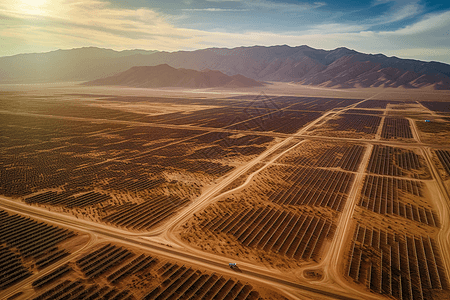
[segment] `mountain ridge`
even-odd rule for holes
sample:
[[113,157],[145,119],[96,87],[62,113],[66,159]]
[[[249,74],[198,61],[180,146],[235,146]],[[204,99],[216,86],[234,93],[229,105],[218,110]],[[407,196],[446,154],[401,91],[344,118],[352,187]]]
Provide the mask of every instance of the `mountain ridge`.
[[227,88],[240,87],[247,87],[262,86],[263,84],[257,81],[248,78],[238,74],[231,76],[226,75],[219,71],[206,69],[201,71],[181,68],[177,69],[172,67],[167,64],[163,64],[155,66],[135,66],[125,71],[112,76],[83,83],[83,85],[92,86],[102,85],[101,86],[110,85],[143,88],[177,87],[192,88],[200,88],[223,87]]
[[337,88],[368,87],[395,87],[416,88],[432,86],[436,89],[450,89],[450,65],[436,61],[427,62],[411,59],[402,59],[394,56],[390,57],[383,54],[367,54],[343,47],[331,50],[315,49],[306,45],[296,46],[280,45],[278,46],[259,46],[228,48],[209,48],[191,51],[164,52],[140,50],[130,50],[118,51],[93,47],[78,48],[69,50],[56,50],[48,53],[16,55],[0,58],[0,83],[25,83],[63,81],[89,81],[106,77],[125,71],[134,66],[154,66],[162,64],[168,64],[173,67],[200,71],[204,69],[217,70],[229,76],[239,74],[257,81],[280,81]]

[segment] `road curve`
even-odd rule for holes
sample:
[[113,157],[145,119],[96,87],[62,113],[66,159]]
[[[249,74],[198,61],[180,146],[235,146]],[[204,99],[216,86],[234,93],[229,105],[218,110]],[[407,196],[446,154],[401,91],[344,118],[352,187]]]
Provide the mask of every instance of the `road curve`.
[[[231,273],[227,263],[214,261],[203,256],[198,256],[187,252],[182,249],[176,249],[166,246],[162,246],[135,236],[126,236],[113,230],[109,230],[99,227],[91,230],[87,229],[85,224],[78,225],[76,220],[68,220],[63,218],[59,219],[54,217],[47,218],[47,216],[34,210],[27,210],[26,207],[22,207],[11,201],[6,201],[0,197],[0,207],[18,213],[59,224],[63,226],[67,226],[81,230],[88,230],[99,237],[116,240],[123,243],[132,245],[141,249],[153,251],[160,255],[176,259],[187,260],[218,271],[224,273]],[[309,284],[301,284],[266,274],[261,274],[261,270],[249,268],[238,274],[233,273],[233,276],[239,276],[247,278],[250,280],[264,281],[273,285],[275,289],[289,288],[293,288],[301,291],[305,291],[334,299],[359,299],[347,296],[345,292],[329,291],[325,291]],[[14,293],[8,291],[8,295]],[[53,266],[48,271],[53,270]]]

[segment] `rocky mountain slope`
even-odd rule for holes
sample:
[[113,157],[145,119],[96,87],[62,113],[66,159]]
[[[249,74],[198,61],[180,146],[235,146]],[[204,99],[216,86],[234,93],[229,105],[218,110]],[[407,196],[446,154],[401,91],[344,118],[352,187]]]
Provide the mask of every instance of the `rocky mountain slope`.
[[128,70],[112,76],[83,83],[85,85],[111,85],[132,87],[145,88],[172,87],[199,88],[222,87],[230,88],[237,87],[245,87],[262,86],[262,83],[246,77],[239,75],[228,76],[219,71],[214,71],[208,69],[201,71],[186,69],[177,69],[165,64],[155,66],[145,66],[133,67]]
[[216,70],[230,76],[239,74],[258,81],[275,81],[296,82],[301,84],[342,88],[361,87],[404,87],[408,88],[431,87],[438,89],[450,89],[450,65],[438,62],[427,62],[386,56],[382,54],[365,54],[342,47],[332,50],[315,49],[305,45],[296,47],[284,45],[267,47],[260,46],[231,48],[211,48],[193,51],[161,52],[134,50],[117,52],[112,50],[96,48],[83,48],[68,50],[61,50],[39,54],[24,54],[0,58],[0,83],[18,83],[68,81],[88,81],[114,75],[127,70],[134,66],[152,66],[167,64],[175,68],[183,68],[201,71],[205,69]]

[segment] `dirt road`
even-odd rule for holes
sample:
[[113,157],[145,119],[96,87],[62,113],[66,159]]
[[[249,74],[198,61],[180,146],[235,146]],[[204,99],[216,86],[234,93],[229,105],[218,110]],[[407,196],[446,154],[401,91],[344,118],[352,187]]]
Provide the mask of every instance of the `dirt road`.
[[[131,125],[198,130],[199,134],[181,141],[185,141],[212,132],[225,132],[266,135],[282,139],[254,159],[237,168],[216,184],[211,185],[191,204],[177,212],[170,220],[157,229],[144,233],[133,233],[106,225],[78,219],[62,214],[53,213],[43,209],[0,197],[0,208],[25,215],[61,226],[71,228],[88,233],[91,239],[80,249],[60,261],[1,293],[0,298],[7,298],[39,277],[48,273],[78,256],[85,250],[97,244],[99,239],[115,241],[152,252],[160,256],[188,262],[197,266],[201,266],[225,274],[260,282],[279,290],[290,290],[310,298],[349,299],[379,299],[384,297],[358,289],[342,277],[342,268],[344,253],[349,236],[354,233],[350,231],[353,216],[373,146],[377,144],[420,149],[432,174],[439,196],[433,199],[442,223],[437,240],[443,257],[446,273],[450,271],[450,225],[449,220],[450,198],[432,160],[430,145],[421,142],[414,122],[410,120],[416,143],[407,143],[399,141],[384,141],[380,139],[383,121],[380,124],[374,139],[364,139],[317,136],[306,134],[312,127],[325,122],[337,114],[356,107],[359,103],[376,97],[379,93],[346,107],[330,110],[304,127],[294,134],[232,130],[224,128],[208,128],[196,126],[158,124],[126,121],[78,118],[40,115],[45,117],[96,122],[121,123]],[[243,262],[243,272],[238,274],[229,269],[227,258],[199,251],[181,241],[174,232],[196,213],[200,212],[226,194],[235,192],[248,186],[256,175],[276,162],[281,156],[302,144],[301,138],[312,140],[350,142],[367,145],[365,151],[350,190],[348,198],[339,219],[334,237],[325,257],[312,268],[324,270],[323,280],[295,282],[289,277],[281,272]],[[229,191],[221,193],[227,186],[259,164],[263,165],[248,176],[241,185]],[[285,149],[268,161],[267,158],[281,149]],[[444,145],[443,150],[450,147]]]
[[[266,283],[278,289],[283,289],[283,287],[290,289],[302,290],[333,299],[358,299],[352,297],[346,296],[346,293],[340,293],[336,291],[318,289],[312,285],[306,284],[301,284],[284,279],[282,276],[275,276],[267,272],[261,272],[261,269],[248,267],[243,272],[238,274],[231,270],[228,266],[227,260],[218,261],[210,259],[207,254],[200,255],[196,255],[182,249],[176,249],[169,247],[161,246],[159,242],[154,242],[135,236],[126,236],[120,232],[116,232],[113,227],[108,230],[101,228],[91,229],[89,232],[99,238],[111,241],[116,241],[146,250],[148,250],[162,257],[167,257],[178,260],[189,262],[197,266],[202,266],[224,274],[241,277],[245,280],[253,280]],[[66,219],[62,218],[58,220],[53,218],[49,219],[35,211],[18,206],[15,202],[10,203],[0,198],[0,207],[9,211],[24,214],[34,218],[64,226],[84,230],[85,226],[84,224],[77,225],[76,221]],[[95,239],[91,239],[84,247],[63,260],[62,260],[41,272],[4,291],[0,296],[4,297],[12,295],[18,291],[24,286],[29,284],[37,278],[48,273],[78,256],[82,251],[95,244]]]
[[437,186],[439,193],[439,197],[433,197],[434,203],[437,208],[438,214],[441,221],[441,227],[439,232],[437,241],[441,250],[444,267],[447,277],[450,278],[450,220],[449,222],[450,214],[450,198],[449,194],[446,189],[432,160],[431,149],[429,148],[421,148],[422,153],[426,160],[428,167]]

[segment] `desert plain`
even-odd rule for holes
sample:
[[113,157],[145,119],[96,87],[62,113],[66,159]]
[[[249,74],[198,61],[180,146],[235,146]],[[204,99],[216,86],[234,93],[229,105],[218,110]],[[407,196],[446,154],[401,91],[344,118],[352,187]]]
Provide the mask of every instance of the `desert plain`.
[[2,85],[0,89],[0,220],[0,299],[450,299],[450,239],[449,235],[450,181],[450,92],[430,89],[380,88],[333,89],[274,82],[261,87],[222,89],[87,87],[75,83],[20,85]]

